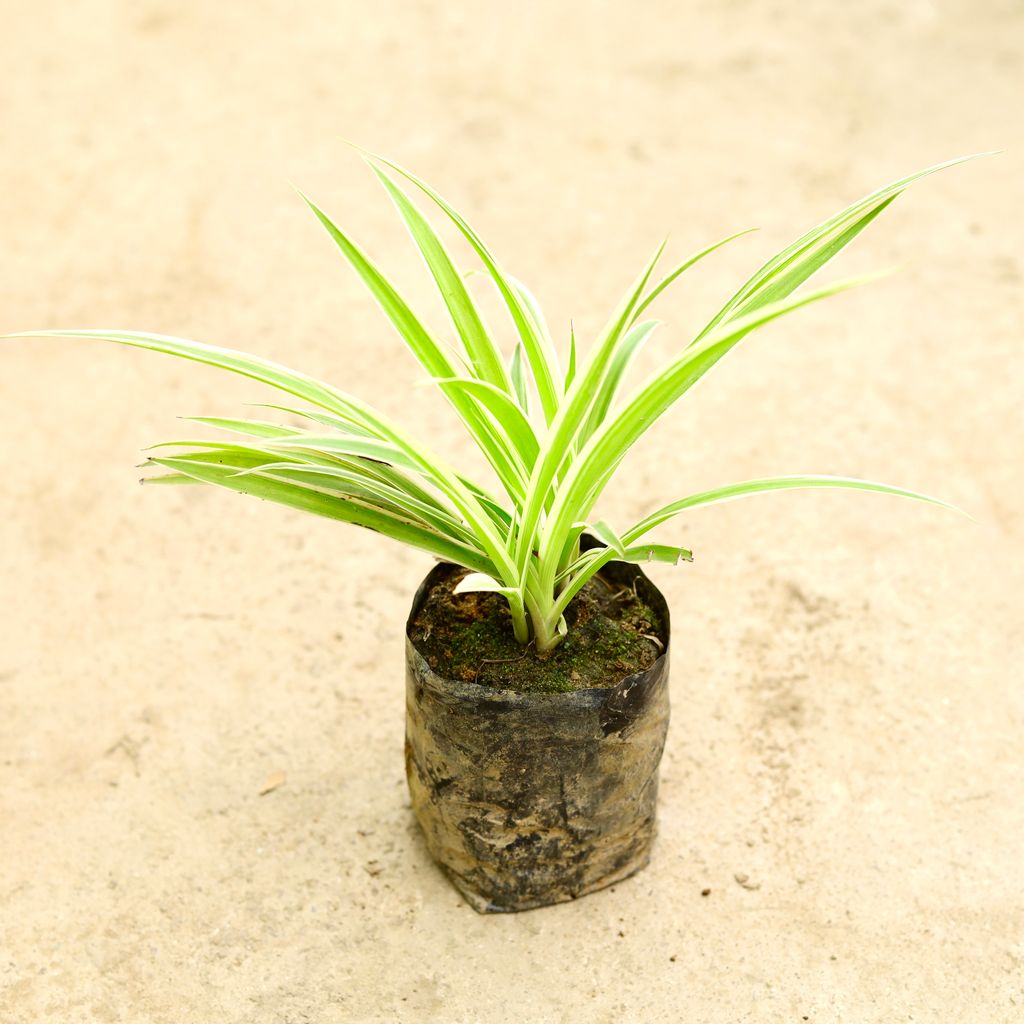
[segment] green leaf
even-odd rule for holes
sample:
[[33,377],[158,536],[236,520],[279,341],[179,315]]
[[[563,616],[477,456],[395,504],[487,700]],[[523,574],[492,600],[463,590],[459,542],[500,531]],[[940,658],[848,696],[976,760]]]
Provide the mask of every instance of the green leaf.
[[383,479],[370,468],[371,464],[357,460],[344,466],[330,466],[271,461],[260,465],[237,471],[238,476],[259,473],[306,484],[326,492],[334,492],[355,498],[361,498],[429,527],[471,546],[475,546],[475,539],[462,523],[455,519],[450,511],[429,498],[425,499]]
[[156,484],[163,485],[192,485],[199,486],[204,482],[179,473],[167,473],[162,475],[145,477],[140,479],[139,483],[147,486]]
[[256,420],[220,417],[198,416],[200,417],[179,417],[183,420],[216,427],[224,430],[249,436],[268,438],[275,438],[301,434],[301,429]]
[[98,330],[52,330],[10,335],[6,337],[58,337],[103,340],[172,355],[230,371],[257,380],[333,413],[340,418],[372,430],[381,419],[362,402],[321,381],[277,363],[247,353],[189,340],[145,332]]
[[833,488],[863,490],[904,497],[936,505],[964,514],[959,508],[941,499],[900,487],[857,478],[825,475],[793,475],[751,480],[700,492],[665,506],[642,520],[623,535],[623,542],[629,546],[660,524],[688,509],[727,501],[746,496],[783,490],[815,488]]
[[765,304],[783,298],[847,244],[899,194],[916,181],[934,173],[986,154],[977,154],[950,160],[921,170],[880,188],[814,227],[763,265],[733,296],[694,340],[699,341],[726,319],[757,309],[759,294]]
[[517,594],[521,597],[521,592],[516,588],[509,588],[502,585],[499,581],[484,573],[471,573],[466,576],[453,588],[452,593],[459,595],[470,592],[492,592],[504,595]]
[[682,547],[660,544],[635,544],[625,548],[621,552],[609,547],[599,548],[592,548],[581,555],[568,566],[559,576],[557,582],[563,584],[566,579],[574,580],[579,577],[578,585],[573,594],[601,568],[611,560],[615,560],[638,564],[654,562],[661,562],[676,565],[681,561],[693,562],[692,550]]
[[634,313],[634,323],[643,313],[656,299],[662,293],[687,270],[707,256],[728,243],[757,229],[746,229],[734,233],[694,254],[673,268],[647,295],[638,305]]
[[[300,195],[367,286],[410,350],[431,376],[442,379],[460,376],[456,367],[394,288],[354,242],[312,201],[300,193]],[[511,496],[519,496],[524,492],[522,477],[479,408],[463,391],[442,386],[442,390]]]
[[516,345],[510,361],[510,377],[517,400],[524,414],[529,416],[529,393],[524,365],[523,352],[523,347],[521,343]]
[[636,354],[655,329],[662,324],[658,321],[646,321],[632,327],[624,336],[614,352],[610,363],[592,404],[592,408],[587,424],[580,430],[579,441],[583,442],[598,428],[607,416],[622,380]]
[[483,381],[460,378],[450,378],[443,380],[434,378],[433,383],[464,391],[475,398],[493,417],[500,429],[503,439],[509,443],[518,454],[525,473],[529,472],[537,456],[539,445],[532,426],[520,407],[504,392]]
[[316,410],[299,410],[289,407],[276,404],[264,403],[252,403],[253,407],[272,409],[282,412],[332,428],[346,434],[354,434],[358,436],[375,436],[372,431],[334,415]]
[[643,545],[632,545],[627,547],[622,559],[631,563],[653,562],[661,562],[676,565],[681,561],[693,562],[693,553],[689,548],[660,544],[645,544]]
[[[272,439],[267,438],[258,450],[279,457],[282,453],[289,454],[294,458],[302,454],[309,456],[338,455],[359,457],[413,471],[417,470],[417,463],[398,447],[388,442],[366,437],[327,435],[320,436],[301,433]],[[151,446],[150,450],[168,447],[194,447],[229,450],[230,446],[220,442],[209,442],[201,440],[184,439],[164,442]]]
[[625,548],[622,540],[618,537],[614,531],[605,521],[601,520],[589,525],[588,529],[596,539],[602,542],[606,547],[611,549],[620,558],[625,557]]
[[477,552],[444,536],[367,505],[326,494],[302,484],[277,480],[257,474],[241,477],[235,475],[238,465],[228,465],[223,462],[205,463],[197,460],[169,457],[152,459],[154,463],[206,483],[213,484],[315,514],[366,527],[413,546],[478,571],[488,571],[492,568],[488,560]]
[[729,319],[751,313],[772,302],[781,301],[828,262],[890,205],[900,193],[881,201],[855,220],[851,225],[836,233],[828,235],[822,243],[798,260],[784,272],[780,268],[760,284],[753,295],[741,303]]
[[568,363],[565,379],[564,388],[567,393],[575,377],[577,361],[577,349],[574,329],[574,325],[570,322],[570,345]]
[[421,473],[450,498],[496,567],[496,572],[511,582],[518,579],[516,567],[505,546],[507,539],[498,532],[493,511],[485,505],[473,488],[466,486],[459,475],[417,440],[411,438],[366,404],[324,383],[271,361],[232,350],[191,341],[143,332],[88,330],[65,330],[24,333],[5,337],[77,337],[104,340],[173,355],[214,366],[258,380],[305,400],[364,428],[380,439],[392,443],[408,457]]
[[[531,476],[523,503],[522,519],[516,549],[516,561],[522,577],[537,540],[537,530],[544,512],[549,506],[549,490],[563,464],[571,454],[577,433],[585,421],[601,381],[618,343],[631,320],[642,293],[664,247],[664,242],[655,252],[645,268],[616,309],[598,342],[581,368],[550,426]],[[545,581],[545,589],[552,581],[558,566],[549,564],[549,579]]]
[[531,312],[517,288],[518,283],[504,273],[487,247],[465,219],[432,188],[410,172],[390,161],[375,157],[380,162],[391,168],[421,190],[445,213],[475,251],[498,290],[519,333],[547,422],[551,422],[558,407],[560,394],[557,388],[557,356],[542,334],[538,333]]
[[486,328],[474,302],[463,282],[463,276],[456,267],[431,225],[405,193],[381,167],[370,161],[371,167],[393,200],[435,281],[477,376],[507,394],[511,387],[500,353]]
[[[521,588],[503,586],[499,581],[484,573],[470,573],[456,584],[452,592],[457,595],[472,592],[490,592],[499,594],[507,600],[513,612],[513,622],[525,621],[525,615],[524,596]],[[517,638],[520,643],[526,643],[529,639],[529,631],[524,629],[521,634],[517,632]]]

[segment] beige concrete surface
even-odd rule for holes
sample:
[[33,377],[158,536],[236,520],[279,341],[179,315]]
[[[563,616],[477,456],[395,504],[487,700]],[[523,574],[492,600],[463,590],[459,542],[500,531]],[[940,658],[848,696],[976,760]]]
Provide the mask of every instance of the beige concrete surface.
[[573,904],[517,916],[477,917],[429,862],[410,816],[402,769],[404,613],[429,560],[362,532],[216,491],[138,488],[141,448],[191,432],[175,415],[235,413],[268,390],[162,357],[73,341],[2,342],[0,350],[0,1012],[1,1024],[399,1022],[1007,1022],[1024,1020],[1024,824],[1022,311],[1024,11],[1016,0],[869,0],[863,3],[238,3],[6,0],[0,35],[0,331],[53,326],[135,326],[243,347],[322,374],[427,432],[439,448],[468,465],[457,425],[415,381],[421,374],[289,187],[294,181],[336,214],[425,303],[430,287],[387,200],[342,137],[398,157],[443,189],[542,300],[559,339],[590,338],[665,231],[677,258],[742,226],[763,229],[710,260],[660,306],[666,326],[651,356],[669,354],[764,257],[845,202],[900,174],[965,151],[1005,151],[916,186],[840,259],[832,277],[895,265],[900,274],[767,329],[718,367],[633,454],[602,510],[613,524],[691,490],[759,474],[812,471],[864,474],[941,494],[972,511],[976,524],[927,507],[868,495],[787,494],[701,511],[663,534],[696,548],[695,565],[654,570],[674,610],[673,720],[663,771],[660,838],[651,868],[632,880]]

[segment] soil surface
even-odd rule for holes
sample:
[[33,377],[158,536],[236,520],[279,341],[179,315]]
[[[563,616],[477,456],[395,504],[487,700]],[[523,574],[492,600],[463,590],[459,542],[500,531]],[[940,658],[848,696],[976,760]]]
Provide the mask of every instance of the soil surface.
[[[895,276],[806,308],[751,335],[629,453],[598,514],[619,531],[665,503],[711,486],[784,472],[843,472],[916,488],[962,505],[976,521],[892,497],[818,492],[779,494],[693,511],[651,537],[695,549],[694,564],[649,568],[673,613],[672,716],[662,768],[659,833],[649,868],[614,888],[544,911],[480,918],[432,864],[410,810],[403,769],[405,619],[431,560],[374,534],[221,491],[137,486],[143,447],[200,432],[176,415],[273,416],[245,404],[283,400],[258,384],[157,355],[71,340],[0,341],[0,1017],[3,1024],[777,1024],[1019,1024],[1024,1006],[1024,613],[1024,383],[1021,356],[1024,309],[1024,9],[1018,0],[763,0],[481,4],[159,0],[1,0],[0,331],[59,326],[140,328],[234,346],[307,370],[375,403],[464,472],[488,479],[451,410],[415,381],[424,375],[288,183],[295,182],[361,242],[444,339],[447,315],[388,197],[342,137],[392,156],[441,189],[542,304],[563,357],[571,323],[584,351],[666,233],[665,269],[737,229],[760,227],[692,268],[648,312],[664,322],[639,355],[630,386],[686,344],[750,272],[805,230],[878,185],[959,153],[1004,151],[913,185],[815,283],[896,266]],[[512,335],[479,275],[470,276],[509,356]],[[444,235],[465,270],[475,266],[463,245]]]
[[410,637],[431,668],[444,677],[522,692],[568,692],[585,688],[614,686],[627,676],[650,668],[664,646],[664,627],[653,610],[632,588],[613,585],[599,574],[586,584],[567,609],[568,634],[553,651],[540,655],[531,643],[524,647],[515,640],[508,603],[498,595],[480,592],[453,594],[453,589],[467,572],[453,566],[451,573],[430,590],[413,622]]

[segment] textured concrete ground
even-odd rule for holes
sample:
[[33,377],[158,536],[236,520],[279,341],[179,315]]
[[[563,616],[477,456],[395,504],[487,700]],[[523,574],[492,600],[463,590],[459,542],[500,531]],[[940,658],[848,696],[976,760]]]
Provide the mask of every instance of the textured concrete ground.
[[362,532],[214,491],[139,489],[134,468],[142,446],[185,433],[175,414],[232,413],[269,392],[198,367],[96,344],[40,341],[0,345],[0,1013],[2,1024],[443,1022],[1020,1021],[1024,1015],[1024,777],[1021,282],[1024,11],[1012,0],[825,3],[309,4],[10,0],[1,5],[0,331],[50,326],[137,326],[240,346],[325,375],[402,417],[462,461],[458,426],[415,381],[420,374],[289,187],[293,180],[340,218],[425,302],[430,288],[387,201],[342,136],[398,157],[444,189],[544,303],[559,336],[590,337],[665,230],[677,257],[742,226],[763,228],[710,261],[661,306],[663,357],[767,254],[845,202],[902,173],[964,151],[1007,151],[916,186],[843,257],[833,276],[896,265],[899,275],[767,329],[724,363],[634,453],[603,510],[613,524],[701,486],[781,471],[869,474],[942,494],[971,510],[978,522],[878,496],[782,494],[697,513],[666,534],[696,548],[696,564],[655,571],[675,613],[674,698],[655,861],[641,876],[576,903],[513,917],[477,917],[429,862],[410,816],[402,771],[404,612],[430,560]]

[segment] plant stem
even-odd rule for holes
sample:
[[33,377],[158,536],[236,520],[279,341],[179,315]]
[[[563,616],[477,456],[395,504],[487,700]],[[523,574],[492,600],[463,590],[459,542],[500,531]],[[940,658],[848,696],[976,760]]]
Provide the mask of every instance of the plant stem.
[[514,633],[516,641],[523,646],[530,642],[531,636],[530,622],[524,608],[515,606],[510,604]]
[[526,604],[529,613],[533,636],[538,652],[543,653],[554,649],[562,639],[557,630],[557,620],[554,628],[551,627],[549,614],[552,601],[547,601],[546,606],[541,604],[531,595],[527,595]]

